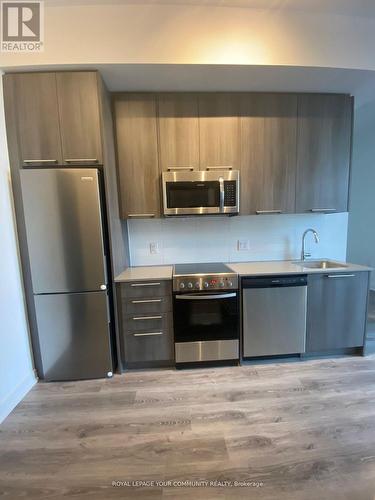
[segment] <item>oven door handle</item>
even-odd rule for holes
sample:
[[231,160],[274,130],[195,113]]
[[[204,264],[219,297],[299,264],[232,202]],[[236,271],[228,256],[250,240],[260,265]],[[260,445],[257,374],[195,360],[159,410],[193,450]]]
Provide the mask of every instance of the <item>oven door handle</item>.
[[217,294],[197,295],[176,295],[175,298],[179,300],[208,300],[221,299],[232,298],[237,296],[237,293],[225,293],[223,294]]

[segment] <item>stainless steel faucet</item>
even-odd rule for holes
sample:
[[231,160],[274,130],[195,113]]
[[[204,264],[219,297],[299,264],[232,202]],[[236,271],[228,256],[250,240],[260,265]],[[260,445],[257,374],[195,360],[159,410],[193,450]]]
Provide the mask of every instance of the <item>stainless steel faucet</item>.
[[303,262],[306,258],[311,256],[311,254],[305,252],[305,238],[308,233],[311,232],[313,233],[316,245],[318,242],[319,244],[319,238],[317,233],[314,229],[310,228],[304,231],[302,238],[302,244],[301,259]]

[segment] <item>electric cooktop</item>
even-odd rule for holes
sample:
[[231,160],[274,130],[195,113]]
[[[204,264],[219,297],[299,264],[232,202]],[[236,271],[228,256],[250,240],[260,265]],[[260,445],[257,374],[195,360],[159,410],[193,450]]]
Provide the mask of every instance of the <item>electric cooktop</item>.
[[176,264],[174,267],[174,276],[181,276],[210,274],[235,274],[226,264],[220,263],[192,263],[190,264]]

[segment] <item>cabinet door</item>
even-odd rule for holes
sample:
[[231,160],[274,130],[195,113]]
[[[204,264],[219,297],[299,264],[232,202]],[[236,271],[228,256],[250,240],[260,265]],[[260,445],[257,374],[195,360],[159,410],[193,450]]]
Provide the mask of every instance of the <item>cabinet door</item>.
[[158,110],[160,161],[161,170],[166,171],[169,169],[178,170],[199,170],[199,132],[198,109],[198,98],[196,94],[174,93],[168,93],[158,95]]
[[298,106],[297,165],[297,212],[315,211],[326,212],[343,212],[348,210],[348,197],[352,123],[352,100],[350,96],[344,95],[301,95],[299,99]]
[[200,169],[205,170],[210,167],[218,169],[230,167],[237,170],[240,168],[240,129],[239,106],[239,99],[238,94],[223,93],[199,94],[199,117],[200,139]]
[[118,94],[114,101],[114,115],[116,131],[118,158],[118,169],[120,189],[120,209],[122,218],[133,217],[154,217],[160,215],[160,180],[158,160],[156,112],[155,96],[150,94]]
[[6,75],[5,78],[11,81],[13,89],[20,149],[21,162],[23,166],[44,165],[50,165],[61,163],[62,158],[56,83],[56,73],[34,73]]
[[60,120],[63,158],[65,164],[98,164],[102,163],[102,155],[98,91],[97,76],[96,72],[61,72],[56,74],[57,78],[58,97]]
[[307,352],[313,352],[362,346],[364,342],[368,287],[368,273],[364,272],[357,273],[318,275],[310,275],[308,279],[307,324]]
[[244,94],[241,99],[241,189],[240,206],[241,214],[293,213],[295,209],[296,153],[297,107],[297,99],[296,95],[278,94]]

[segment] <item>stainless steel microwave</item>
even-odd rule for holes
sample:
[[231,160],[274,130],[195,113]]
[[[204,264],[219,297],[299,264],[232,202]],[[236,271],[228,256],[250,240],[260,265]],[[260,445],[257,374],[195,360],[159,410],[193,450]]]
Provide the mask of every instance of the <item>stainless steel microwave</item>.
[[239,170],[225,170],[219,171],[171,171],[162,173],[163,195],[163,212],[165,216],[221,214],[226,215],[235,215],[239,213]]

